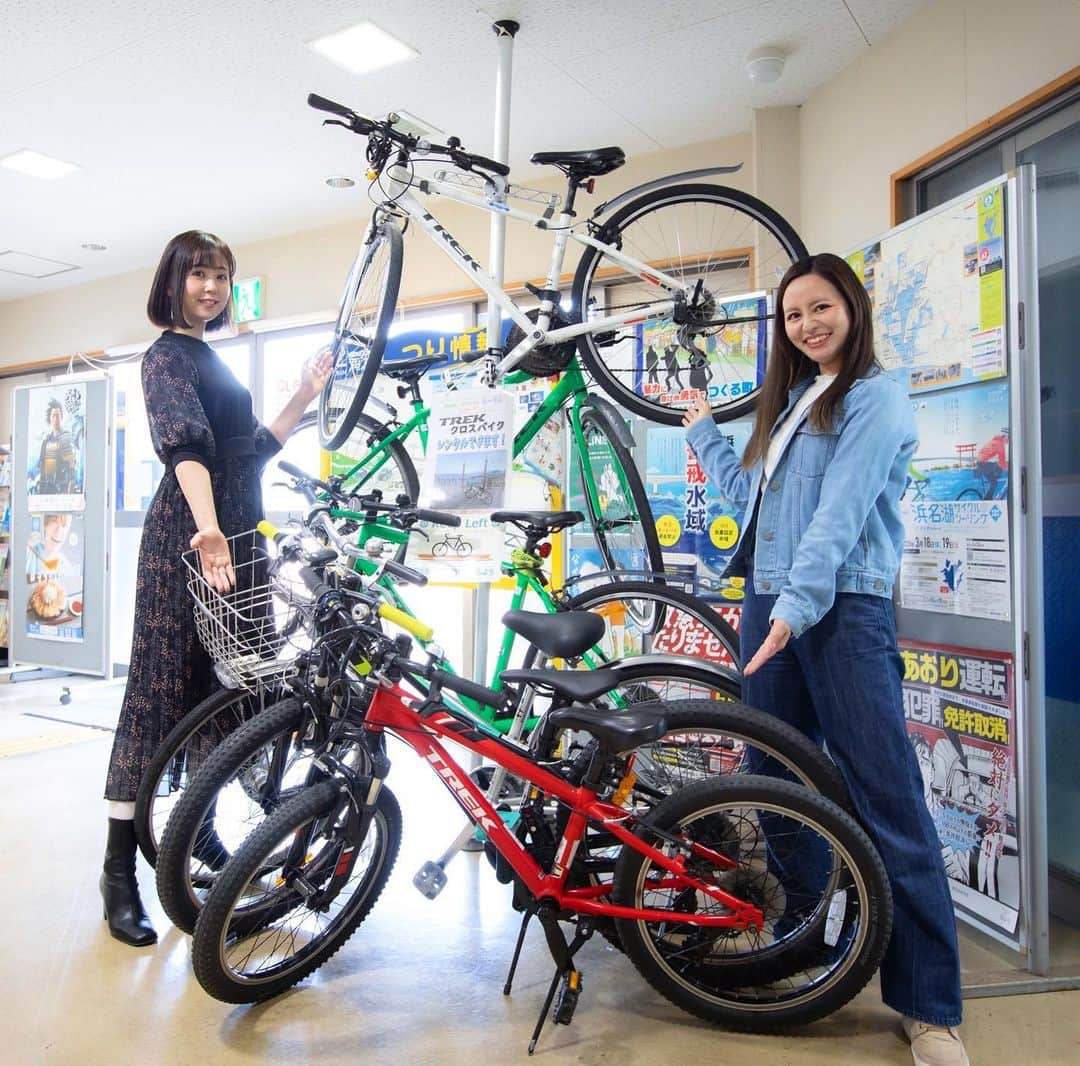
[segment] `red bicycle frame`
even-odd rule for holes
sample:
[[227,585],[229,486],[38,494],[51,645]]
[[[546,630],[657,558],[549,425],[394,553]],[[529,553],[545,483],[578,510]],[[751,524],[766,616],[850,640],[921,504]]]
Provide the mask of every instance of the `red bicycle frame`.
[[[731,911],[724,915],[678,914],[677,922],[693,926],[761,930],[764,921],[761,909],[688,873],[684,853],[672,858],[650,845],[626,826],[633,815],[620,807],[598,800],[595,792],[583,786],[575,786],[531,760],[521,750],[497,734],[484,731],[477,721],[447,708],[424,715],[405,702],[414,698],[398,686],[378,689],[365,715],[365,728],[391,731],[426,761],[469,817],[485,834],[534,897],[553,900],[561,909],[591,915],[669,923],[675,920],[670,910],[618,906],[600,899],[610,891],[607,885],[566,887],[572,861],[589,821],[600,825],[625,845],[641,852],[671,877],[649,883],[651,888],[692,888],[705,894]],[[546,873],[506,825],[487,797],[439,742],[447,738],[562,801],[571,811],[550,872]],[[736,861],[693,841],[683,842],[693,855],[724,869],[735,869]]]

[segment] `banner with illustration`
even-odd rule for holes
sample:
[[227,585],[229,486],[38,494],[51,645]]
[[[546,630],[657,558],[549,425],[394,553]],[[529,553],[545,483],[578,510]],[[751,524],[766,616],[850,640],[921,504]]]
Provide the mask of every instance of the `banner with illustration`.
[[920,443],[909,468],[901,505],[905,528],[905,544],[900,577],[900,603],[906,608],[1002,620],[1011,618],[1011,597],[1009,527],[1009,387],[1004,381],[912,398]]
[[30,513],[30,529],[26,555],[27,599],[25,613],[25,634],[48,640],[83,643],[84,514],[80,512]]
[[505,391],[483,388],[437,395],[431,408],[427,456],[421,483],[421,504],[426,507],[458,514],[463,518],[461,527],[424,526],[428,539],[414,538],[411,560],[432,579],[451,581],[489,581],[498,579],[504,536],[502,529],[491,525],[488,515],[509,505],[509,494],[515,398]]
[[85,463],[84,448],[86,398],[86,383],[58,383],[29,389],[29,402],[27,432],[27,480],[28,506],[35,511],[71,511],[85,509],[84,480]]
[[1004,184],[986,188],[948,210],[927,213],[876,242],[846,256],[868,291],[873,305],[876,352],[880,361],[912,394],[970,382],[1002,377],[1006,374],[1004,231]]
[[694,351],[683,348],[678,336],[678,327],[669,319],[648,321],[637,325],[632,387],[637,394],[665,406],[683,407],[700,393],[705,393],[713,405],[735,400],[753,391],[763,379],[767,352],[769,304],[765,294],[748,294],[743,298],[724,301],[714,309],[713,320],[729,322],[697,339]]
[[[692,451],[686,443],[685,428],[648,425],[646,432],[646,456],[645,485],[652,509],[659,539],[668,569],[684,565],[692,566],[693,586],[687,590],[702,595],[713,595],[736,602],[742,599],[742,579],[720,579],[741,534],[744,517],[742,508],[723,497],[716,486],[710,483]],[[752,426],[749,422],[727,423],[721,430],[736,451],[740,454],[748,442]]]
[[1016,932],[1020,903],[1020,847],[1017,824],[1016,739],[1013,657],[1003,654],[900,640],[900,650],[904,665],[903,696],[908,735],[916,755],[923,780],[924,798],[936,825],[954,904],[1009,934]]

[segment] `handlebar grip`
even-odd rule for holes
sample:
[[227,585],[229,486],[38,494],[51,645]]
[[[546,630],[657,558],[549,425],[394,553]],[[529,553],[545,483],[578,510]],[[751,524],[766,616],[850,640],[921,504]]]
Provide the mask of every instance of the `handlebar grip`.
[[483,156],[471,153],[467,153],[470,162],[481,169],[491,171],[491,172],[504,177],[508,175],[510,171],[510,167],[506,164],[500,163]]
[[387,573],[391,574],[407,582],[421,587],[427,584],[428,580],[427,576],[409,567],[392,560],[387,560],[383,565],[383,570]]
[[333,495],[333,491],[327,483],[306,473],[301,469],[288,461],[280,460],[277,466],[285,473],[301,481],[306,482],[324,491]]
[[338,115],[345,118],[351,118],[354,114],[351,109],[343,105],[313,93],[308,93],[307,102],[310,107],[327,112]]
[[443,674],[440,679],[441,686],[451,690],[485,705],[495,708],[502,707],[505,702],[504,695],[485,686],[467,679],[448,674]]
[[324,581],[320,575],[308,566],[302,566],[299,571],[298,576],[305,586],[316,600],[326,594],[335,591],[332,587]]
[[461,516],[453,514],[421,508],[417,508],[415,513],[418,520],[425,521],[440,525],[456,527],[461,525]]
[[407,613],[387,603],[381,603],[377,611],[380,617],[399,626],[423,642],[427,642],[431,640],[434,634],[433,629]]
[[280,529],[267,520],[263,519],[257,525],[257,531],[269,540],[276,540],[280,533]]

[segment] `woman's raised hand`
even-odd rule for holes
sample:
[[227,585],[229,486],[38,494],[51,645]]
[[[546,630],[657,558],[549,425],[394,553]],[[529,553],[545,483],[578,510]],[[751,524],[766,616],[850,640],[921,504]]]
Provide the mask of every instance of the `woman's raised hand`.
[[306,401],[309,402],[321,393],[329,380],[333,370],[333,353],[331,348],[325,346],[308,362],[304,364],[301,374],[300,392],[304,394]]
[[227,540],[221,530],[215,527],[198,531],[190,542],[190,547],[199,551],[202,573],[207,582],[218,592],[223,594],[229,592],[235,585],[235,576]]
[[699,397],[690,401],[682,419],[682,425],[687,428],[705,419],[712,419],[712,411],[710,403],[706,398]]

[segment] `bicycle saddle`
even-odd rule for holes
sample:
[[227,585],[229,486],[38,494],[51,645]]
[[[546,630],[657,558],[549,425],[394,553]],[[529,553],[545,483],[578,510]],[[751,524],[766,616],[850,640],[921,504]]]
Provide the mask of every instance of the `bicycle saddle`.
[[600,710],[579,706],[551,710],[545,717],[542,726],[548,738],[563,729],[581,729],[593,735],[605,749],[616,754],[622,753],[663,737],[668,731],[667,720],[662,707],[644,707],[616,710]]
[[575,525],[585,520],[583,514],[577,511],[527,511],[523,512],[509,511],[497,511],[490,514],[491,521],[498,523],[510,523],[522,526],[530,526],[547,530],[550,534]]
[[605,624],[603,617],[588,611],[568,611],[555,614],[517,610],[506,612],[502,618],[503,624],[513,632],[525,638],[548,656],[563,658],[577,656],[598,642],[604,636]]
[[588,702],[610,691],[619,683],[620,676],[617,671],[605,669],[589,670],[567,670],[548,668],[544,669],[511,669],[501,672],[500,679],[504,682],[523,682],[531,687],[550,689],[556,694],[574,701]]
[[544,152],[535,153],[531,158],[532,163],[540,165],[552,165],[562,168],[575,177],[600,176],[616,169],[625,163],[625,155],[622,149],[616,146],[611,146],[592,150]]
[[423,356],[407,360],[388,362],[384,362],[380,368],[380,372],[390,378],[407,382],[417,381],[433,367],[447,362],[445,356]]

